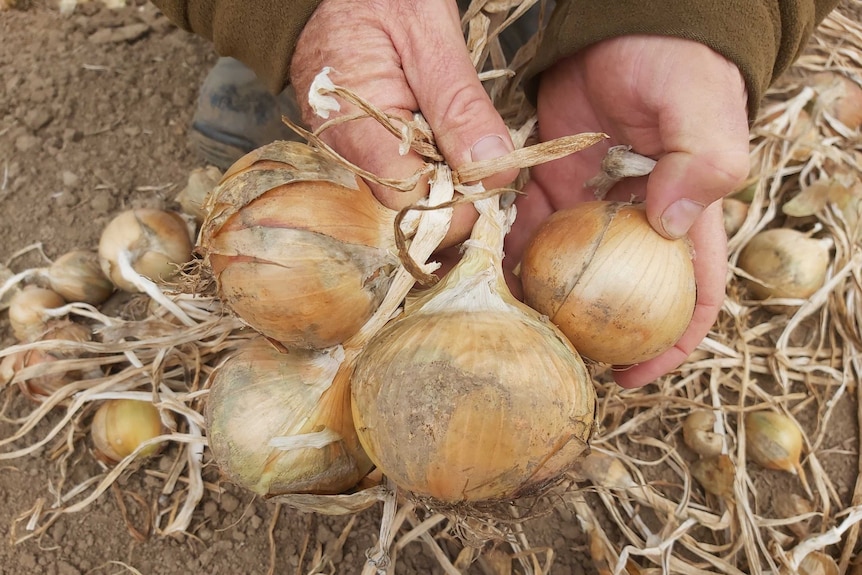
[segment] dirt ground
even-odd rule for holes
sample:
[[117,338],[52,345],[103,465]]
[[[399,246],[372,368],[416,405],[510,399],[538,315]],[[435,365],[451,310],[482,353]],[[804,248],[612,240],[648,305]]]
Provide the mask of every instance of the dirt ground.
[[[73,248],[95,248],[101,230],[113,215],[126,208],[169,202],[184,185],[191,170],[202,165],[186,141],[199,83],[216,58],[209,44],[173,27],[153,6],[143,3],[111,11],[94,2],[79,5],[73,14],[64,17],[54,7],[38,3],[0,13],[0,206],[0,261],[5,261],[16,251],[40,241],[47,256],[52,259]],[[267,573],[273,564],[277,573],[306,573],[316,549],[332,550],[349,519],[307,515],[254,498],[228,485],[220,485],[224,493],[209,492],[196,512],[189,536],[136,540],[127,528],[115,497],[107,493],[85,511],[60,520],[41,538],[13,545],[13,521],[39,503],[51,504],[62,471],[49,460],[47,448],[33,456],[0,461],[0,574],[79,575],[89,573],[142,573],[146,575]],[[591,572],[582,552],[585,546],[571,514],[561,511],[537,524],[533,545],[554,547],[559,573]],[[342,549],[333,555],[333,573],[359,573],[366,549],[374,543],[379,523],[379,508],[359,514]],[[437,563],[419,543],[407,546],[399,561],[398,573],[440,573]],[[149,501],[158,498],[161,483],[141,470],[121,479],[120,487]],[[74,473],[79,481],[101,470],[93,460],[76,463]],[[19,417],[33,407],[18,394],[4,416]],[[4,313],[0,322],[0,348],[14,344]],[[15,425],[0,421],[0,436],[8,436]],[[169,453],[149,468],[171,465]],[[39,258],[30,256],[16,263],[39,265]],[[135,523],[134,502],[127,498],[131,521]],[[18,537],[26,533],[26,520],[16,526]],[[215,472],[206,478],[218,482]]]
[[[200,82],[216,58],[209,44],[172,26],[153,6],[141,0],[111,11],[98,2],[81,3],[70,16],[61,15],[53,1],[0,12],[0,233],[0,263],[26,247],[40,242],[46,256],[52,259],[73,248],[94,248],[106,223],[123,208],[171,204],[192,170],[203,165],[188,144],[187,133]],[[27,530],[27,519],[34,509],[56,502],[59,483],[74,484],[103,471],[94,459],[84,458],[64,468],[51,459],[51,445],[30,456],[0,461],[0,575],[66,575],[140,573],[145,575],[307,573],[318,553],[329,552],[325,573],[360,573],[366,552],[376,540],[382,510],[376,506],[351,518],[310,515],[254,497],[220,480],[212,464],[205,469],[208,490],[184,536],[136,538],[129,525],[141,525],[140,507],[159,500],[163,483],[154,473],[169,469],[175,455],[169,450],[143,468],[124,474],[116,486],[84,511],[61,519],[41,537],[14,544]],[[584,536],[572,511],[562,507],[527,524],[529,541],[533,548],[553,550],[553,574],[595,573]],[[856,479],[856,424],[855,402],[849,400],[836,407],[821,457],[842,501],[850,500]],[[425,544],[409,543],[399,557],[397,574],[444,572]],[[776,471],[755,475],[761,497],[758,509],[765,510],[798,486],[793,478]],[[34,408],[21,394],[6,393],[0,415],[0,437],[7,437],[17,428],[15,420]],[[0,350],[14,343],[5,314],[0,314]],[[44,264],[35,251],[16,261],[16,268]],[[504,573],[478,561],[468,573]],[[56,421],[49,417],[33,434],[37,438]]]

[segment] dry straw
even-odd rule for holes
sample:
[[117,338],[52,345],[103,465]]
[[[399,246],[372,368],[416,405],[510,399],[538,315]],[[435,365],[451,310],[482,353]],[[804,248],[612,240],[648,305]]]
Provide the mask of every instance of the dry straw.
[[[523,520],[537,509],[565,508],[575,516],[598,573],[795,573],[808,553],[820,550],[834,558],[843,574],[855,563],[862,509],[862,481],[859,477],[860,416],[847,406],[860,406],[862,364],[862,249],[860,223],[862,153],[859,129],[845,126],[829,110],[830,89],[813,79],[818,72],[833,71],[862,82],[862,1],[848,0],[824,22],[793,69],[768,94],[751,132],[752,176],[742,194],[749,204],[746,218],[730,240],[727,296],[719,317],[706,339],[677,371],[640,390],[619,390],[606,372],[596,369],[599,403],[594,452],[579,471],[531,509],[523,502],[485,516],[444,513],[403,497],[384,477],[370,480],[357,493],[334,496],[281,496],[273,503],[312,512],[353,514],[373,505],[383,506],[380,535],[361,572],[393,574],[404,546],[421,542],[447,574],[464,572],[544,574],[554,572],[554,550],[529,543],[535,521]],[[0,366],[0,383],[6,387],[3,417],[16,431],[0,441],[2,460],[39,455],[57,464],[59,481],[16,520],[11,535],[15,543],[39,536],[62,516],[77,513],[111,490],[123,511],[128,501],[146,510],[144,524],[129,528],[140,536],[190,532],[193,511],[206,492],[222,489],[204,481],[204,465],[209,461],[202,412],[207,377],[217,363],[252,334],[209,297],[178,294],[162,286],[172,305],[150,307],[144,294],[114,312],[74,303],[53,312],[89,322],[99,336],[94,342],[37,341],[0,350],[0,361],[32,349],[72,351],[71,357],[13,372]],[[412,179],[384,184],[408,190],[419,177],[433,175],[431,206],[450,207],[453,192],[481,197],[481,190],[463,184],[510,166],[525,168],[577,150],[603,137],[599,134],[577,136],[536,147],[528,146],[536,122],[519,86],[541,36],[537,35],[507,64],[498,35],[530,9],[547,8],[534,0],[475,0],[462,18],[472,58],[497,107],[511,127],[518,151],[494,164],[473,164],[454,174],[440,160],[431,132],[418,116],[410,123],[386,116],[346,88],[320,82],[322,97],[349,101],[429,161]],[[736,263],[740,252],[758,231],[784,224],[831,240],[834,248],[826,284],[806,301],[788,301],[780,314],[749,298]],[[133,455],[83,482],[71,484],[72,468],[82,461],[82,436],[97,401],[120,397],[151,400],[172,424],[169,433],[151,441],[170,443],[169,466],[154,470]],[[803,430],[804,450],[799,475],[766,470],[747,460],[744,414],[764,408],[785,414]],[[394,313],[419,272],[432,273],[437,265],[427,261],[448,226],[448,210],[416,211],[419,221],[403,266],[383,307],[357,337],[368,338]],[[684,445],[682,432],[685,416],[701,409],[715,413],[714,433],[722,439],[724,464],[712,468]],[[10,418],[19,384],[36,375],[63,372],[73,368],[89,375],[34,404],[24,417]],[[163,481],[159,502],[150,503],[118,490],[116,480],[137,470]],[[305,562],[307,573],[333,572],[331,556],[318,548]],[[0,268],[4,291],[28,272],[13,274],[17,253]],[[320,131],[304,135],[322,150],[337,157],[319,138]],[[334,549],[344,544],[354,523],[350,521]],[[320,129],[353,119],[337,116]],[[345,163],[367,178],[377,178]]]

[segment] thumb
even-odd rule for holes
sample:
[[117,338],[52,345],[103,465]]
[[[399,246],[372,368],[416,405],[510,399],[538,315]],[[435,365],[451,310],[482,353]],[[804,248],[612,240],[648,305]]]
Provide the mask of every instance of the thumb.
[[[456,3],[448,0],[427,0],[413,4],[416,12],[402,29],[404,36],[394,38],[396,47],[402,59],[402,68],[419,107],[432,129],[439,149],[451,167],[457,169],[472,161],[488,160],[502,156],[514,149],[509,132],[482,85],[469,55],[460,26]],[[512,182],[517,175],[517,170],[511,169],[486,178],[483,183],[487,189],[504,186]]]
[[709,204],[733,192],[749,174],[749,133],[745,85],[741,74],[735,66],[704,47],[700,59],[686,61],[686,65],[660,92],[657,108],[660,137],[666,154],[660,158],[647,182],[646,208],[648,217],[655,230],[669,238],[682,237]]
[[733,192],[749,173],[749,160],[746,136],[738,150],[727,150],[721,151],[712,149],[672,152],[659,160],[649,178],[647,185],[647,216],[654,229],[669,239],[683,237],[706,208],[715,201]]

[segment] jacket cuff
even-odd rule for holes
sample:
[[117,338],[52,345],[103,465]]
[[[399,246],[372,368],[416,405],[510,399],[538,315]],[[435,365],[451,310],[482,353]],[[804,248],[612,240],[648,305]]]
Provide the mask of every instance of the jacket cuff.
[[302,30],[313,13],[322,0],[292,0],[285,2],[274,0],[189,0],[185,2],[174,2],[166,0],[154,0],[167,17],[179,26],[211,40],[217,53],[221,56],[233,57],[252,69],[272,93],[278,94],[289,84],[291,59]]
[[815,7],[811,1],[779,2],[767,0],[707,0],[696,2],[682,2],[671,0],[619,0],[611,3],[601,0],[561,0],[556,5],[534,61],[528,73],[527,95],[534,103],[538,85],[537,76],[558,60],[603,40],[624,35],[657,35],[677,37],[696,41],[709,47],[737,65],[743,76],[748,91],[749,117],[754,118],[761,99],[769,85],[793,62],[803,47],[815,24]]

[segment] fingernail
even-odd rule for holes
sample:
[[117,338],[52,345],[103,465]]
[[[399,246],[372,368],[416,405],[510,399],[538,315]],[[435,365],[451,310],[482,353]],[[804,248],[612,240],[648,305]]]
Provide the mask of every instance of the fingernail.
[[497,135],[490,135],[482,138],[475,143],[471,149],[471,158],[474,162],[498,158],[507,154],[511,151],[502,138]]
[[670,205],[664,212],[661,217],[661,223],[666,235],[672,238],[678,238],[685,235],[704,209],[705,205],[689,199],[683,198]]

